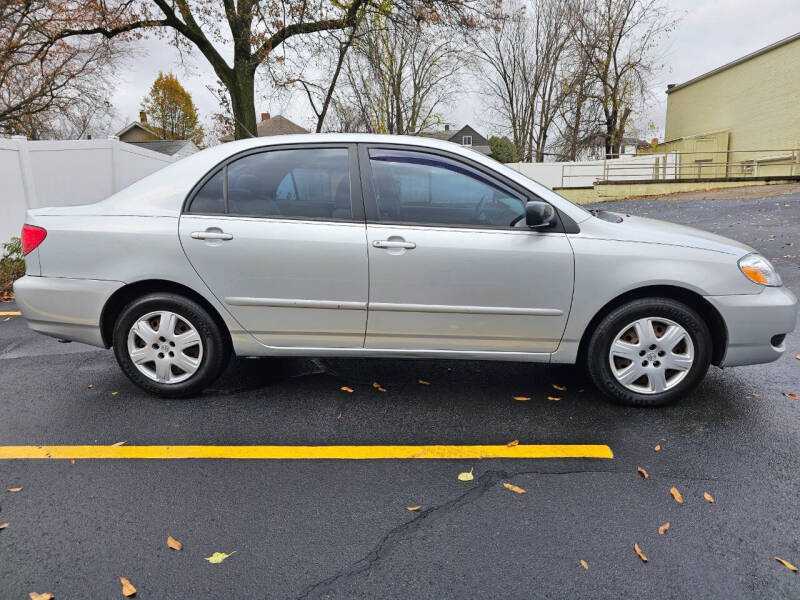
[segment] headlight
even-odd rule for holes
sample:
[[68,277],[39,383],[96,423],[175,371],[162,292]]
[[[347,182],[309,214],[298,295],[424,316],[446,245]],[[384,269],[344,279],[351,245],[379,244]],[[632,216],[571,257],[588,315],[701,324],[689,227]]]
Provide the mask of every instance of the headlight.
[[750,254],[741,258],[738,262],[739,267],[743,274],[750,280],[756,284],[773,287],[777,287],[782,285],[782,281],[779,275],[771,263],[765,258],[758,254]]

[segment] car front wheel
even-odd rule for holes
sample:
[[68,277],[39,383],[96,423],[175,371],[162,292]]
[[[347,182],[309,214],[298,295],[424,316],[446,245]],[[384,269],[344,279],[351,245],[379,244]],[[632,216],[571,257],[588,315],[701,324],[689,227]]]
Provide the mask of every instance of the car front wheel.
[[203,307],[192,300],[176,294],[166,293],[154,293],[134,300],[124,308],[116,322],[113,339],[115,356],[121,368],[132,381],[145,390],[161,397],[176,398],[197,394],[214,381],[224,369],[228,355],[227,344],[219,326]]
[[660,406],[673,401],[692,390],[708,371],[712,352],[712,339],[708,326],[694,309],[678,301],[665,298],[645,298],[631,301],[614,309],[602,319],[592,335],[587,350],[589,372],[595,384],[606,395],[618,403],[634,406]]

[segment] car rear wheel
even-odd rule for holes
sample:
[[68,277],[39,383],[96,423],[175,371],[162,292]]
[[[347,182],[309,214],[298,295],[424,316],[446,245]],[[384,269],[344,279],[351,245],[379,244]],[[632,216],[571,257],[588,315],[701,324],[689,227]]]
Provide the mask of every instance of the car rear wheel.
[[134,300],[123,309],[116,322],[113,337],[114,352],[120,367],[131,380],[146,391],[162,397],[175,398],[197,394],[214,381],[224,369],[229,353],[225,338],[216,322],[201,305],[180,295],[168,293],[154,293]]
[[708,371],[712,353],[712,340],[709,328],[696,311],[681,302],[665,298],[644,298],[629,302],[613,310],[603,318],[592,335],[587,350],[589,372],[595,384],[606,395],[620,404],[635,406],[659,406],[667,404],[692,390]]

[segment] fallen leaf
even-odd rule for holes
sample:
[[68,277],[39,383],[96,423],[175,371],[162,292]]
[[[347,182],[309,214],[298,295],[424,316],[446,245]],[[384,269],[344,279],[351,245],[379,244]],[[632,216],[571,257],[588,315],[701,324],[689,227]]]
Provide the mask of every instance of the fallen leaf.
[[336,420],[341,420],[342,416],[342,412],[338,413],[336,418],[338,419]]
[[473,469],[472,469],[468,472],[463,472],[458,475],[458,479],[461,481],[472,481],[474,478],[473,473]]
[[647,479],[649,476],[646,470],[641,467],[637,467],[637,470],[640,475],[645,479]]
[[581,559],[580,562],[581,566],[586,570],[588,571],[589,570],[589,566],[586,560]]
[[526,490],[515,485],[510,483],[504,482],[503,481],[503,486],[507,489],[518,494],[522,494],[526,493]]
[[387,391],[386,389],[382,387],[380,387],[376,388],[376,389],[381,392],[385,392]]
[[576,391],[579,393],[583,393],[584,391],[584,389],[580,389]]
[[12,488],[8,488],[8,490],[6,491],[13,493],[19,492],[23,490],[23,487],[16,487]]
[[30,600],[54,600],[54,595],[50,593],[46,593],[40,594],[36,592],[30,592],[29,595]]
[[710,503],[714,503],[714,499],[708,492],[704,492],[703,497]]
[[113,396],[117,396],[119,392],[115,391],[114,391],[110,394]]
[[2,530],[8,527],[9,525],[8,521],[3,523],[0,523],[0,530]]
[[555,384],[552,384],[552,387],[557,390],[560,391],[566,391],[568,387]]
[[123,441],[117,442],[111,445],[112,447],[116,447],[121,446],[125,444],[127,440]]
[[95,387],[94,384],[88,384],[88,389],[93,389]]
[[220,552],[215,552],[209,557],[205,557],[204,559],[213,564],[218,564],[222,562],[237,551],[232,551],[231,553],[227,554]]
[[798,394],[794,393],[785,393],[784,395],[789,398],[792,399],[796,400],[800,399],[800,395],[799,397]]
[[547,399],[550,401],[559,401],[562,399],[559,397],[548,396]]
[[670,490],[671,494],[677,503],[681,504],[683,503],[683,499],[680,493],[677,488],[673,486]]
[[752,393],[747,395],[747,397],[754,398],[763,398],[763,393]]
[[74,465],[75,463],[75,459],[70,459],[70,464]]
[[670,526],[670,522],[667,522],[662,525],[658,527],[658,531],[659,535],[664,535],[669,528]]
[[429,385],[431,384],[427,381],[419,379],[418,382],[421,385]]
[[646,556],[642,551],[636,542],[634,545],[634,549],[636,553],[644,563],[648,562],[648,560]]
[[507,443],[507,447],[513,447],[519,445],[519,440],[514,440]]
[[373,382],[372,386],[376,389],[380,389],[381,387],[381,385],[377,382]]
[[775,556],[775,560],[779,562],[787,568],[794,572],[798,572],[798,568],[791,563],[779,557]]
[[531,400],[531,397],[515,396],[514,395],[513,399],[520,402],[527,402]]
[[661,446],[662,445],[658,444],[654,447],[654,451],[657,452],[659,452],[661,450]]
[[411,459],[412,458],[420,458],[424,456],[425,456],[426,452],[424,449],[416,454],[412,455]]
[[415,506],[408,506],[407,509],[409,511],[416,511],[420,510],[421,506],[422,505],[419,505]]
[[131,597],[135,595],[137,591],[136,589],[127,578],[120,576],[119,578],[122,585],[122,592],[123,596],[127,597]]
[[800,354],[799,354],[794,357],[798,360],[800,360]]
[[168,535],[167,542],[168,547],[174,550],[179,551],[183,549],[182,543],[177,540],[170,535]]
[[345,392],[349,393],[353,393],[355,391],[351,388],[346,386],[342,386],[340,389]]

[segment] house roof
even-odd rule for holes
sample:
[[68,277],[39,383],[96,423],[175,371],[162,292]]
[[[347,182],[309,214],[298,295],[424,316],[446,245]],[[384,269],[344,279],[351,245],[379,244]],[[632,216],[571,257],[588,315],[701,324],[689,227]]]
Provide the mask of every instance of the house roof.
[[[310,133],[306,129],[298,125],[281,115],[276,116],[263,120],[257,125],[256,137],[267,137],[279,135],[300,134],[305,134]],[[233,136],[231,135],[220,138],[220,141],[224,142],[233,141]]]
[[190,140],[154,140],[152,141],[130,142],[125,142],[130,144],[171,156],[175,154],[185,147],[187,144],[191,144],[197,152],[200,149]]
[[798,33],[783,39],[723,65],[719,67],[680,84],[673,85],[666,90],[667,95],[728,69],[743,63],[792,42],[800,39],[800,31]]
[[137,127],[150,134],[157,138],[161,137],[157,132],[138,121],[134,121],[119,131],[114,135],[119,138],[132,129]]

